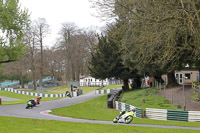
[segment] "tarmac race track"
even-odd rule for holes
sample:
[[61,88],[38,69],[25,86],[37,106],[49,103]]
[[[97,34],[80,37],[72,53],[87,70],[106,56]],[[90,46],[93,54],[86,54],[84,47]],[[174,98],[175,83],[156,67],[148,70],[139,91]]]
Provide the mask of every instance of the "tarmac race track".
[[[49,120],[68,121],[71,122],[92,123],[103,124],[122,125],[127,125],[127,124],[117,123],[117,124],[112,122],[112,120],[110,121],[102,121],[92,120],[88,120],[73,118],[56,116],[49,114],[48,115],[48,110],[50,110],[56,108],[64,107],[79,103],[101,96],[103,95],[95,95],[93,90],[93,92],[87,93],[83,95],[77,97],[60,99],[58,100],[48,101],[42,102],[38,105],[35,107],[31,109],[25,109],[26,104],[21,104],[4,106],[0,106],[0,116],[18,117],[23,118],[46,119]],[[166,128],[185,129],[200,130],[200,128],[194,127],[187,127],[169,126],[152,125],[138,124],[128,124],[130,126],[136,126],[149,127]]]

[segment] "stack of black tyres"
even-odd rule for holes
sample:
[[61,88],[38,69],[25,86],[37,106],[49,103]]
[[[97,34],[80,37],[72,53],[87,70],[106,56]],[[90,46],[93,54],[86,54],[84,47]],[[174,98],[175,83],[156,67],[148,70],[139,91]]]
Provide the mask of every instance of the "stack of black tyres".
[[122,91],[123,90],[112,90],[112,92],[107,95],[107,107],[109,108],[113,108],[113,100],[117,97],[119,97]]

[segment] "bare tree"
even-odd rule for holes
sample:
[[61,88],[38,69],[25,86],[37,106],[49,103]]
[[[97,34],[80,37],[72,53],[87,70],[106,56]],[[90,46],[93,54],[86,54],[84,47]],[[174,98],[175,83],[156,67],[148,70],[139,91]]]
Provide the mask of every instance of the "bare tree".
[[40,48],[40,83],[39,81],[40,87],[42,87],[43,71],[43,65],[44,67],[43,58],[43,45],[44,45],[43,41],[44,39],[50,31],[49,26],[47,23],[46,19],[44,18],[39,18],[38,20],[34,21],[34,24],[36,31],[35,33],[37,37],[37,43],[39,44]]
[[39,50],[37,47],[37,37],[35,31],[35,29],[32,25],[30,28],[26,30],[24,40],[26,42],[27,46],[27,52],[28,54],[26,55],[27,61],[27,65],[28,63],[32,74],[32,76],[33,86],[36,91],[37,86],[36,85],[36,75],[37,63],[38,59],[37,55]]
[[72,79],[73,80],[79,80],[79,75],[88,73],[87,69],[88,65],[88,62],[90,57],[90,53],[93,51],[95,43],[95,33],[91,31],[86,31],[77,27],[75,24],[71,23],[64,23],[60,33],[61,37],[60,40],[60,44],[61,48],[65,51],[65,61],[66,79],[68,80]]

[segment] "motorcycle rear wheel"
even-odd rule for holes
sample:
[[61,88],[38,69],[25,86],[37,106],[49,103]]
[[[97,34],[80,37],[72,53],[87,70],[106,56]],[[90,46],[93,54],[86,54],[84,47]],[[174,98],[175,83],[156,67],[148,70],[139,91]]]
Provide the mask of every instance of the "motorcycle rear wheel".
[[125,123],[128,124],[132,122],[133,118],[133,116],[129,116],[125,118]]

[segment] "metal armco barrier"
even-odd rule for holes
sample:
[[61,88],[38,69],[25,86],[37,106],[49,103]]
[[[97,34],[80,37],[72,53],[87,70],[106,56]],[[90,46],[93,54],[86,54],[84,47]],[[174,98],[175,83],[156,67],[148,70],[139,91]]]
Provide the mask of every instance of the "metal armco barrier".
[[167,120],[180,121],[188,121],[188,111],[178,111],[168,110],[167,113]]
[[146,117],[150,119],[163,120],[180,121],[184,121],[188,122],[186,121],[193,122],[200,122],[200,111],[177,111],[164,109],[160,109],[146,108]]

